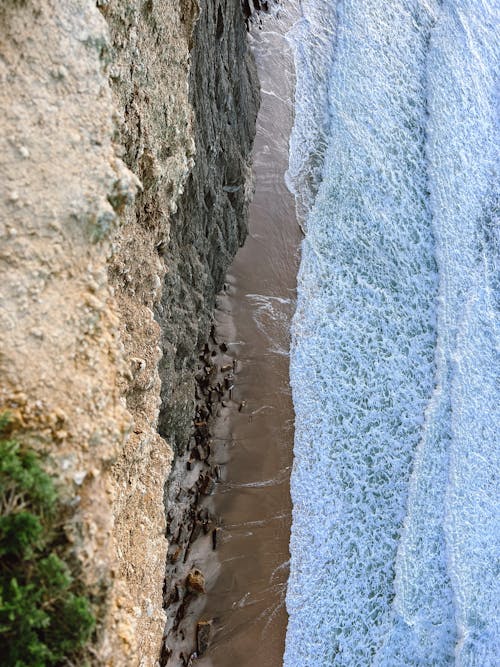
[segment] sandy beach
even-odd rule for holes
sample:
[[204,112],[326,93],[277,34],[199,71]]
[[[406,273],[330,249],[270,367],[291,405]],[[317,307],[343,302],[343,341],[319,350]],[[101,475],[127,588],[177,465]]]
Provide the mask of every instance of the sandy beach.
[[284,36],[295,20],[293,6],[287,6],[287,13],[263,17],[261,26],[253,25],[251,39],[259,72],[262,100],[254,151],[255,194],[250,211],[250,234],[231,267],[224,293],[219,297],[217,314],[217,338],[228,343],[227,355],[234,360],[235,368],[231,398],[217,420],[214,432],[222,478],[210,500],[214,513],[220,521],[215,562],[200,563],[207,577],[207,602],[202,618],[213,619],[212,639],[208,654],[196,663],[204,667],[260,666],[273,667],[281,666],[287,620],[285,599],[289,554],[288,549],[291,515],[289,484],[293,444],[293,411],[289,383],[289,328],[294,310],[298,252],[301,235],[295,216],[294,199],[285,186],[284,177],[288,162],[288,142],[293,119],[294,72],[292,55]]

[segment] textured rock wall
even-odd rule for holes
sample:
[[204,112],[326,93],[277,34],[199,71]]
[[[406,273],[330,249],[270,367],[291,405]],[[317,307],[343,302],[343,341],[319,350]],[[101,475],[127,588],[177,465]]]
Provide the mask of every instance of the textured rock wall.
[[[94,3],[74,0],[62,3],[48,0],[2,3],[0,7],[0,114],[1,132],[0,163],[0,408],[7,407],[14,413],[19,427],[37,446],[51,454],[50,468],[58,477],[68,498],[72,519],[65,528],[82,566],[84,578],[98,597],[108,605],[106,623],[126,633],[132,621],[117,605],[120,580],[112,579],[117,567],[114,515],[117,481],[112,468],[132,423],[122,399],[120,385],[127,364],[119,336],[119,312],[107,278],[107,263],[116,231],[119,206],[133,197],[137,181],[118,156],[114,143],[113,102],[106,72],[109,53],[107,27]],[[126,650],[116,632],[103,634],[97,651],[101,661],[110,664]]]
[[161,325],[153,319],[153,309],[161,296],[165,272],[169,269],[160,250],[169,240],[171,215],[175,210],[185,180],[194,162],[194,145],[191,122],[192,112],[188,99],[189,43],[197,10],[193,3],[168,0],[149,2],[112,0],[101,9],[109,28],[112,53],[109,75],[117,117],[117,140],[122,149],[120,154],[129,169],[140,178],[142,187],[133,201],[122,210],[123,224],[114,239],[114,251],[108,265],[109,279],[114,291],[120,322],[120,337],[127,361],[127,376],[121,382],[121,392],[135,424],[113,467],[117,488],[114,511],[119,581],[124,583],[119,603],[126,611],[131,624],[124,628],[123,639],[142,660],[158,658],[165,620],[161,605],[166,553],[164,508],[161,501],[171,459],[171,450],[157,432],[157,424],[161,383],[159,372]]
[[[0,408],[9,407],[26,439],[49,454],[50,466],[66,491],[68,510],[67,534],[101,610],[101,630],[93,653],[96,665],[155,665],[166,619],[161,605],[166,549],[163,497],[173,451],[157,431],[161,392],[161,432],[178,448],[185,439],[193,408],[193,360],[205,336],[215,296],[228,263],[245,234],[248,162],[257,95],[245,49],[244,25],[238,0],[206,0],[200,7],[186,0],[3,0],[0,11]],[[193,72],[189,75],[189,48],[193,47]]]
[[[206,353],[216,295],[222,288],[227,269],[238,248],[243,244],[247,231],[247,209],[252,190],[250,159],[259,100],[259,87],[253,59],[247,45],[245,21],[239,0],[206,0],[202,5],[194,31],[190,78],[190,100],[194,113],[194,130],[196,159],[178,203],[177,213],[172,217],[169,243],[162,250],[167,267],[162,298],[156,309],[157,320],[161,322],[163,356],[159,364],[162,383],[159,431],[174,448],[175,456],[165,498],[171,547],[166,575],[165,600],[168,615],[162,665],[183,665],[179,655],[189,656],[194,649],[193,619],[198,611],[185,586],[189,572],[196,564],[194,541],[199,538],[210,523],[197,520],[206,514],[201,501],[215,473],[208,458],[197,461],[193,452],[200,444],[201,429],[193,426],[204,421],[204,397],[200,384],[200,353],[203,360],[201,376],[210,368],[209,385],[224,384],[224,378],[218,372],[220,351],[211,344],[211,354]],[[195,373],[199,391],[195,392]],[[189,606],[191,611],[183,621]]]
[[177,214],[173,216],[169,243],[163,251],[168,266],[161,302],[157,308],[157,319],[162,322],[162,347],[164,354],[159,366],[163,382],[160,431],[180,453],[185,449],[193,415],[194,367],[208,334],[216,295],[222,287],[226,271],[239,246],[243,244],[247,231],[246,220],[247,208],[252,189],[250,159],[259,100],[259,92],[255,66],[247,45],[245,24],[239,0],[206,0],[200,8],[200,15],[195,27],[190,78],[190,100],[195,113],[194,128],[196,160],[178,204]]

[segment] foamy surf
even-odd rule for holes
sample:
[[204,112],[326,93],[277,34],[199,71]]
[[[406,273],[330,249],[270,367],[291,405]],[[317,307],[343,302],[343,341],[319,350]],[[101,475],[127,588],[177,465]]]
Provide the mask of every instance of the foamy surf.
[[296,113],[288,177],[298,200],[298,213],[307,211],[291,356],[291,374],[296,417],[295,460],[292,478],[293,515],[285,667],[453,665],[485,667],[500,664],[498,563],[500,527],[498,522],[499,406],[498,364],[499,232],[495,197],[497,173],[495,87],[498,41],[494,35],[498,19],[493,1],[356,0],[330,3],[307,0],[303,18],[292,33],[297,69]]

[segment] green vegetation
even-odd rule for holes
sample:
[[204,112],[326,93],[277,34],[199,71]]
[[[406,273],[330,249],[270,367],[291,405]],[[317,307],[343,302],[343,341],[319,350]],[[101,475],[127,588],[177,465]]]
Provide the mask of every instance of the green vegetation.
[[41,667],[70,664],[81,655],[81,651],[91,636],[95,623],[88,600],[83,595],[68,565],[61,557],[65,555],[60,532],[56,527],[58,512],[58,497],[52,480],[41,468],[38,456],[32,451],[27,451],[14,439],[8,435],[8,418],[0,416],[0,628],[1,664],[5,667]]

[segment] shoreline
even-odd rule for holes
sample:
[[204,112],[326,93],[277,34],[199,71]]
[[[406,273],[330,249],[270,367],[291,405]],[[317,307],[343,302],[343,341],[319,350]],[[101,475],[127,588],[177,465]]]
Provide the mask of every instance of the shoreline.
[[275,667],[282,663],[287,622],[285,599],[288,574],[291,515],[290,476],[293,454],[294,416],[289,379],[290,322],[295,309],[296,283],[302,234],[296,217],[295,200],[285,184],[290,136],[293,123],[295,76],[293,54],[285,36],[299,16],[294,4],[274,15],[261,15],[260,25],[254,25],[249,38],[260,78],[262,99],[253,154],[255,193],[249,212],[249,236],[230,267],[224,292],[219,296],[216,317],[217,338],[226,341],[234,370],[234,386],[231,397],[214,423],[215,448],[214,458],[221,471],[221,478],[210,498],[211,510],[220,522],[216,562],[211,555],[201,566],[207,577],[207,596],[202,618],[212,622],[212,640],[206,655],[195,662],[202,667],[221,667],[246,666]]
[[166,536],[169,542],[164,590],[164,608],[168,611],[160,658],[160,667],[184,667],[191,664],[207,650],[211,633],[211,621],[206,621],[203,612],[208,584],[213,578],[220,531],[220,520],[213,507],[212,496],[214,489],[221,479],[221,466],[218,461],[218,446],[215,429],[219,415],[225,410],[232,397],[235,366],[225,341],[218,338],[213,326],[209,338],[198,358],[195,395],[195,412],[189,444],[183,452],[178,454],[175,468],[168,487]]
[[289,378],[290,326],[295,307],[301,231],[296,217],[295,200],[285,183],[293,115],[295,77],[293,54],[285,36],[298,16],[294,3],[284,12],[281,7],[275,14],[262,14],[251,25],[249,41],[257,64],[262,97],[253,152],[253,169],[255,194],[249,208],[249,235],[230,266],[222,292],[218,295],[214,323],[207,344],[200,350],[196,377],[195,412],[189,445],[178,455],[167,489],[167,536],[169,543],[163,605],[168,615],[160,659],[161,667],[234,667],[234,663],[244,667],[276,667],[282,663],[287,623],[285,599],[288,576],[291,517],[290,476],[293,454],[294,416]]

